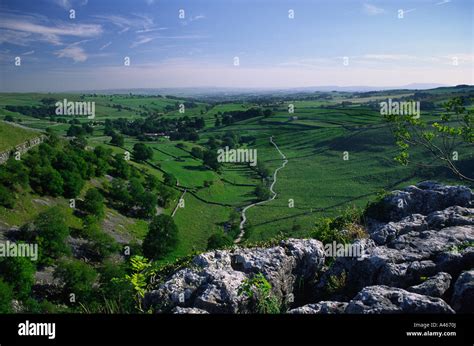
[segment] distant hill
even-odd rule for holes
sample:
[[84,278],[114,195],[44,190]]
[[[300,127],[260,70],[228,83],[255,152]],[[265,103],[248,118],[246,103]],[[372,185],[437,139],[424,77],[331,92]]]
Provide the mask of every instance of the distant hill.
[[424,90],[442,87],[454,87],[441,84],[433,83],[413,83],[408,85],[398,86],[317,86],[289,88],[231,88],[209,87],[181,88],[150,88],[128,89],[115,89],[89,90],[75,91],[82,93],[113,94],[128,94],[157,95],[193,96],[216,95],[256,94],[292,93],[309,92],[328,92],[332,91],[347,92],[361,92],[374,91],[397,90]]

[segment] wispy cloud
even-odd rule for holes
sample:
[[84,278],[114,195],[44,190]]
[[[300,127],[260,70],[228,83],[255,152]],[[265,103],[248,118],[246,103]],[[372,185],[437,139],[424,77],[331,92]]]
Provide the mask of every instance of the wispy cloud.
[[132,43],[129,48],[134,48],[141,45],[145,44],[158,39],[162,39],[183,40],[197,40],[205,38],[207,38],[207,36],[195,35],[167,35],[169,36],[161,35],[150,35],[146,36],[145,35],[141,36],[138,36],[136,41],[132,42]]
[[64,9],[68,10],[78,6],[84,6],[88,4],[88,0],[52,0],[53,2]]
[[194,16],[190,16],[190,17],[186,19],[186,18],[181,20],[180,23],[183,25],[187,25],[193,22],[201,20],[206,19],[206,16],[202,15],[198,15]]
[[382,14],[386,12],[383,8],[377,7],[374,5],[368,3],[364,3],[363,6],[363,10],[365,14],[373,16]]
[[131,44],[130,48],[134,48],[141,45],[149,42],[155,39],[154,37],[139,37],[138,39]]
[[101,25],[93,24],[80,24],[60,23],[52,24],[43,22],[42,18],[38,17],[8,14],[0,14],[0,42],[6,42],[14,44],[23,45],[29,42],[38,40],[57,45],[62,43],[61,37],[65,36],[74,37],[93,37],[98,36],[102,33],[102,29]]
[[434,5],[441,5],[446,4],[451,2],[451,0],[443,0],[439,2]]
[[133,14],[129,17],[118,15],[97,15],[93,17],[111,24],[119,28],[120,29],[119,33],[123,33],[132,30],[142,31],[143,32],[150,31],[157,28],[154,27],[154,21],[150,16],[141,14]]
[[100,47],[99,50],[101,50],[101,51],[108,47],[112,44],[112,41],[109,41],[109,42]]
[[69,58],[71,59],[75,62],[82,62],[86,61],[88,57],[84,49],[78,46],[69,46],[65,48],[57,51],[54,53],[60,58]]

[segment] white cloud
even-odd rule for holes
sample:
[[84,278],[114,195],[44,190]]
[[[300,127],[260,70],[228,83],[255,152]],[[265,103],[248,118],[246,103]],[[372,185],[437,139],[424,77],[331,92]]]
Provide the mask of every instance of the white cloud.
[[83,6],[87,5],[88,1],[89,0],[53,0],[53,2],[64,9],[68,10],[74,8],[74,6]]
[[451,0],[443,0],[439,2],[434,5],[441,5],[446,4],[451,2]]
[[112,41],[109,41],[109,42],[100,47],[99,50],[103,50],[112,44]]
[[130,48],[134,48],[138,46],[149,42],[153,40],[155,38],[153,37],[139,37],[137,41],[135,41],[131,44]]
[[363,8],[364,13],[365,13],[372,16],[375,15],[377,15],[385,13],[385,10],[382,8],[377,7],[374,5],[366,3],[364,3]]
[[57,45],[61,44],[61,36],[78,37],[93,37],[98,36],[102,33],[102,29],[101,25],[93,24],[71,24],[61,23],[53,25],[42,23],[44,18],[24,15],[1,14],[0,23],[0,42],[6,42],[19,45],[25,45],[34,41],[42,41]]
[[69,46],[65,48],[57,51],[54,53],[60,58],[70,58],[75,62],[82,62],[86,61],[88,57],[84,50],[80,47],[76,46]]
[[107,22],[121,29],[118,33],[123,33],[132,30],[142,30],[143,32],[150,31],[155,28],[153,18],[147,15],[141,14],[133,14],[129,17],[125,17],[120,15],[98,15],[94,16],[94,17]]

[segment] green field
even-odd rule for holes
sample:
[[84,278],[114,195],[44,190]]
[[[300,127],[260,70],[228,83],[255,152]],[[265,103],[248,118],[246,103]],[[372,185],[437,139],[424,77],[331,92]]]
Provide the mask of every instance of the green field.
[[28,129],[22,127],[16,126],[6,122],[0,121],[0,152],[10,149],[12,149],[17,145],[21,144],[30,139],[34,138],[38,136],[38,131],[32,131]]
[[[256,200],[254,190],[261,180],[254,171],[244,164],[224,164],[220,173],[203,166],[203,161],[189,154],[193,147],[203,147],[211,136],[220,136],[230,131],[242,136],[253,136],[257,140],[249,147],[258,151],[258,160],[265,163],[272,172],[282,164],[282,158],[269,140],[271,135],[288,160],[288,164],[279,173],[275,189],[277,196],[274,200],[251,208],[247,213],[248,222],[252,229],[248,241],[252,242],[271,238],[281,233],[296,237],[308,235],[313,229],[317,219],[324,216],[334,216],[350,206],[363,207],[382,190],[391,190],[429,179],[452,183],[460,183],[438,162],[432,162],[433,168],[421,169],[413,165],[401,166],[393,160],[396,150],[390,130],[379,113],[372,107],[373,103],[389,98],[410,97],[415,93],[402,90],[366,96],[349,93],[328,93],[330,100],[287,99],[271,104],[273,116],[252,118],[224,126],[214,127],[215,117],[226,112],[262,106],[248,99],[225,103],[201,101],[196,102],[196,107],[186,110],[185,116],[202,116],[205,120],[205,128],[199,132],[199,141],[193,142],[161,139],[144,143],[153,149],[153,158],[146,163],[129,162],[141,170],[162,179],[165,172],[173,174],[180,184],[175,188],[178,197],[186,188],[185,207],[178,209],[174,218],[179,230],[179,245],[165,260],[170,260],[197,251],[205,250],[208,236],[223,229],[232,211],[239,211]],[[110,138],[103,133],[103,120],[122,118],[131,120],[143,117],[146,112],[160,112],[160,116],[173,118],[184,116],[177,109],[165,111],[165,107],[171,107],[182,101],[172,98],[129,95],[109,95],[47,94],[1,94],[0,99],[0,114],[12,116],[23,125],[38,129],[52,128],[63,136],[70,125],[6,111],[4,105],[38,105],[44,97],[64,98],[97,102],[94,134],[87,136],[89,146],[103,145],[117,153],[131,152],[138,139],[126,136],[124,146],[119,148],[109,144]],[[33,133],[20,128],[0,123],[0,133],[8,131],[8,135],[1,135],[0,149],[7,148],[28,138]],[[27,221],[29,207],[36,213],[38,208],[30,201],[25,201],[21,212],[9,217],[0,207],[0,219],[10,225]],[[121,232],[131,232],[134,239],[142,240],[146,232],[146,222],[139,220],[128,220]],[[428,92],[437,104],[460,92],[474,94],[471,87],[466,89],[433,90]],[[469,147],[462,147],[457,149],[464,166],[473,167],[474,153]],[[429,121],[442,110],[438,108],[422,112],[422,116]],[[178,201],[176,197],[169,207],[161,212],[170,215]],[[290,104],[294,105],[294,113],[287,112]],[[294,200],[294,207],[289,207],[289,200]],[[82,117],[79,122],[88,122],[88,118]],[[111,217],[117,212],[109,209]],[[423,153],[414,152],[414,158]]]

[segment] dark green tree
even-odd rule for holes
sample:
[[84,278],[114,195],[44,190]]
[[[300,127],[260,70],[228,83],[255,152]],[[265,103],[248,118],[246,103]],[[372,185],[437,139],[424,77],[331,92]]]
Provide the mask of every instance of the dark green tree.
[[11,313],[12,311],[12,307],[13,291],[10,285],[9,285],[0,278],[0,314],[4,314]]
[[139,162],[145,161],[151,159],[153,156],[153,150],[149,147],[142,143],[136,143],[133,148],[133,152],[132,154],[134,159]]
[[168,185],[169,186],[176,186],[177,184],[177,180],[175,176],[169,173],[165,173],[164,176],[164,184]]
[[146,257],[150,259],[161,259],[172,251],[176,246],[178,242],[178,229],[174,222],[173,218],[167,215],[160,215],[153,218],[149,226],[148,232],[143,242],[143,252]]
[[260,201],[268,200],[270,197],[270,192],[268,188],[264,185],[262,184],[260,184],[256,186],[255,190],[255,194]]
[[208,241],[207,242],[207,248],[208,250],[219,249],[229,246],[233,244],[232,238],[222,232],[218,232],[220,233],[215,233],[209,237]]
[[123,135],[120,134],[114,131],[111,135],[111,139],[110,144],[121,147],[124,145],[124,139]]
[[50,263],[52,259],[60,258],[61,256],[70,254],[70,249],[67,244],[66,241],[69,234],[69,229],[66,224],[64,215],[62,211],[59,207],[53,207],[44,212],[40,213],[35,220],[34,224],[36,231],[36,240],[39,246],[40,256],[40,263]]
[[0,260],[0,276],[10,285],[14,292],[16,297],[20,299],[26,299],[30,295],[31,289],[34,283],[34,275],[36,271],[36,268],[29,258],[21,257],[7,257]]
[[98,218],[102,218],[104,215],[104,198],[102,194],[97,188],[92,188],[87,191],[82,204],[82,209],[89,214],[96,216]]

